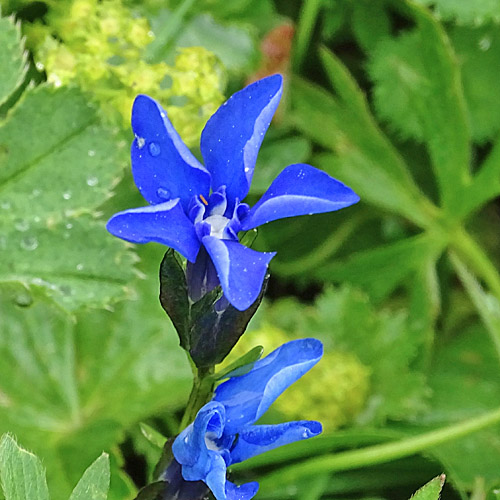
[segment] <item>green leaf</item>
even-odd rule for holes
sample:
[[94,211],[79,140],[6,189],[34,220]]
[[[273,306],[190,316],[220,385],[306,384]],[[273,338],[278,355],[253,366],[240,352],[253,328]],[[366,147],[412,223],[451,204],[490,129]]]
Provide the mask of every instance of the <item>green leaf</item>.
[[[461,331],[452,338],[439,343],[439,347],[433,358],[432,369],[429,374],[429,384],[432,390],[432,399],[429,406],[431,410],[424,418],[419,431],[424,432],[430,427],[442,426],[461,421],[471,417],[480,416],[497,407],[500,400],[500,383],[498,375],[498,359],[483,325],[477,322]],[[486,490],[500,483],[500,449],[499,426],[497,425],[462,438],[453,440],[432,449],[432,453],[443,465],[451,482],[463,493],[472,491],[477,476],[484,478]]]
[[445,482],[446,477],[444,474],[435,478],[418,490],[411,498],[413,500],[439,500],[440,494]]
[[[182,406],[190,386],[190,370],[183,352],[178,347],[177,336],[157,301],[157,280],[155,276],[151,281],[137,284],[141,300],[122,302],[113,312],[92,310],[77,315],[76,322],[33,290],[31,306],[20,308],[17,289],[2,289],[0,296],[0,432],[12,431],[42,458],[48,470],[48,480],[55,500],[66,500],[88,464],[104,450],[113,451],[122,439],[125,430],[148,418],[168,409],[174,410]],[[123,500],[135,492],[120,470],[120,461],[111,454],[111,483],[110,500]],[[149,261],[159,262],[161,258],[157,248],[145,249]]]
[[384,6],[383,2],[368,0],[361,0],[353,3],[352,26],[353,32],[358,42],[366,52],[370,52],[380,40],[390,35],[391,29],[391,25],[389,15],[387,10]]
[[288,137],[267,144],[265,143],[260,150],[254,175],[250,189],[250,193],[260,195],[268,189],[271,183],[282,170],[290,164],[306,162],[311,153],[311,146],[310,141],[303,137]]
[[45,471],[41,461],[35,455],[20,447],[11,436],[6,434],[0,441],[0,482],[5,496],[5,500],[26,500],[30,499],[43,500],[49,500],[49,494],[45,478]]
[[162,450],[167,440],[162,434],[152,427],[145,423],[141,422],[140,427],[141,432],[146,439],[152,444],[158,448]]
[[259,345],[250,350],[221,371],[215,374],[216,380],[221,380],[225,378],[243,375],[251,370],[256,361],[260,359],[262,355],[264,350],[263,346]]
[[123,243],[107,234],[103,223],[92,220],[97,208],[110,196],[112,188],[120,176],[125,144],[99,123],[96,112],[78,90],[42,86],[25,93],[22,99],[10,112],[6,121],[0,124],[0,248],[0,282],[18,282],[25,286],[36,285],[42,288],[55,300],[68,309],[74,309],[83,304],[101,305],[126,294],[126,287],[134,275],[133,264],[136,260]]
[[382,301],[404,280],[430,259],[436,261],[445,243],[433,238],[430,234],[422,234],[393,243],[354,253],[346,259],[332,262],[312,271],[313,275],[324,280],[331,280],[337,282],[342,282],[346,281],[365,289],[376,302]]
[[450,32],[450,37],[456,52],[461,71],[462,80],[472,134],[473,139],[480,143],[484,143],[495,136],[500,129],[500,104],[495,97],[498,87],[498,81],[495,69],[500,65],[500,36],[496,24],[475,28],[460,26],[454,26]]
[[[4,18],[0,17],[0,47],[2,48],[0,52],[0,107],[19,86],[23,80],[27,69],[26,59],[26,55],[21,37],[20,26],[15,24],[13,18]],[[2,154],[2,150],[0,147],[0,158]]]
[[413,6],[410,10],[418,25],[415,29],[400,36],[380,42],[372,53],[369,72],[375,83],[374,96],[375,107],[380,117],[402,135],[425,142],[431,159],[441,194],[442,205],[451,212],[462,203],[462,190],[470,181],[469,163],[471,159],[470,140],[466,108],[458,65],[449,41],[441,25],[424,9]]
[[109,458],[107,454],[103,453],[85,472],[83,476],[78,483],[70,496],[69,500],[107,500],[110,480],[110,469]]
[[454,20],[461,24],[475,25],[476,26],[492,21],[498,22],[500,18],[500,4],[494,0],[479,0],[467,1],[445,0],[413,0],[417,3],[423,5],[431,5],[435,6],[435,13],[445,20]]
[[411,177],[404,162],[395,149],[379,129],[368,110],[368,106],[360,89],[342,64],[332,54],[322,51],[323,60],[330,78],[338,94],[337,98],[306,81],[296,79],[292,83],[293,120],[299,130],[322,146],[335,152],[335,156],[326,154],[321,163],[316,165],[347,184],[357,192],[364,201],[405,216],[419,225],[427,225],[429,220],[428,204]]

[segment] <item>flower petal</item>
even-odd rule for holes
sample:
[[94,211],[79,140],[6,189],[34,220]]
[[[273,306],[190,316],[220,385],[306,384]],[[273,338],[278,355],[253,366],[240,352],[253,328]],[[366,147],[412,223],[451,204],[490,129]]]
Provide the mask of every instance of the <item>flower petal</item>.
[[181,465],[184,479],[192,481],[201,480],[205,481],[206,477],[211,467],[213,453],[221,454],[208,447],[207,432],[219,439],[222,434],[224,429],[225,415],[225,409],[222,404],[212,401],[202,407],[199,411],[194,422],[181,432],[172,445],[172,451],[175,458]]
[[270,260],[274,257],[275,252],[258,252],[243,246],[237,241],[220,239],[212,236],[205,236],[202,241],[215,266],[224,295],[235,308],[241,311],[248,309],[255,301],[260,293]]
[[249,424],[253,424],[259,419],[282,392],[297,380],[319,361],[323,353],[322,343],[318,339],[308,338],[291,341],[283,345],[264,358],[256,362],[252,370],[243,376],[232,378],[217,387],[214,400],[223,404],[226,410],[226,417],[225,434],[235,434]]
[[178,199],[174,199],[157,205],[127,210],[114,215],[107,223],[107,230],[112,234],[127,241],[138,243],[157,242],[170,247],[179,252],[190,261],[195,262],[200,246],[193,224],[186,216]]
[[258,490],[259,486],[257,482],[251,482],[238,486],[235,485],[229,481],[226,481],[226,492],[227,500],[249,500],[254,497]]
[[231,452],[231,463],[238,463],[248,459],[254,456],[284,445],[300,440],[307,439],[315,436],[321,433],[322,427],[320,423],[315,421],[297,421],[274,425],[248,426],[239,432],[238,440],[235,447]]
[[132,111],[132,126],[136,137],[131,147],[132,171],[136,185],[148,203],[153,204],[158,204],[171,199],[180,198],[185,211],[192,196],[201,194],[206,197],[209,193],[210,179],[210,174],[198,161],[186,146],[170,122],[165,111],[155,100],[145,95],[138,95],[135,100]]
[[334,211],[351,205],[359,201],[358,195],[342,183],[324,172],[306,164],[294,164],[285,168],[272,183],[270,187],[254,207],[249,212],[242,222],[242,230],[248,230],[274,220],[294,216]]
[[208,121],[202,133],[201,140],[201,151],[207,168],[212,176],[212,190],[215,191],[225,184],[227,191],[227,197],[229,204],[228,211],[232,214],[235,198],[243,200],[248,192],[252,177],[258,152],[265,133],[269,126],[282,94],[282,76],[277,74],[258,81],[237,92],[225,103],[218,110]]

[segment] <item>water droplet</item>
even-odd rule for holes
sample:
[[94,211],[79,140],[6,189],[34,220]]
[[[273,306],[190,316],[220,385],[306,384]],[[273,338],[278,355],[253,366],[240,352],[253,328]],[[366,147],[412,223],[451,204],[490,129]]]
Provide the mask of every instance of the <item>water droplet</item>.
[[5,210],[7,210],[11,208],[11,204],[8,202],[2,202],[0,205],[1,208]]
[[21,240],[20,245],[24,250],[31,251],[35,250],[38,246],[38,239],[32,236],[27,236]]
[[44,71],[44,64],[40,62],[36,62],[36,68],[40,71]]
[[492,41],[491,37],[487,35],[480,39],[478,43],[479,49],[482,51],[486,51],[491,47]]
[[94,157],[96,153],[95,152],[94,150],[89,150],[88,152],[88,156],[90,157]]
[[84,269],[84,265],[80,263],[76,265],[76,267],[77,271],[82,271]]
[[38,216],[34,216],[33,221],[36,223],[40,222],[41,218]]
[[38,197],[41,193],[42,192],[38,189],[33,189],[32,194],[33,197]]
[[141,137],[137,137],[136,135],[137,141],[137,145],[139,149],[142,149],[144,147],[145,143],[145,139]]
[[168,189],[160,188],[157,191],[157,196],[166,201],[169,201],[171,198],[171,193]]
[[74,226],[73,225],[72,223],[68,223],[64,226],[68,229],[70,229]]
[[26,307],[30,306],[33,302],[33,298],[32,297],[27,291],[23,291],[16,295],[15,299],[14,299],[16,304],[21,307]]
[[93,187],[97,185],[99,181],[97,177],[93,176],[92,176],[88,178],[87,178],[86,182],[88,186]]
[[29,228],[29,223],[27,220],[23,219],[19,219],[14,222],[14,224],[15,228],[19,231],[24,232],[28,230]]
[[71,192],[67,191],[68,192],[63,193],[62,197],[66,200],[67,200],[71,199],[72,195]]
[[152,141],[149,145],[149,151],[152,156],[155,157],[159,156],[161,151],[160,147],[157,143],[153,142]]

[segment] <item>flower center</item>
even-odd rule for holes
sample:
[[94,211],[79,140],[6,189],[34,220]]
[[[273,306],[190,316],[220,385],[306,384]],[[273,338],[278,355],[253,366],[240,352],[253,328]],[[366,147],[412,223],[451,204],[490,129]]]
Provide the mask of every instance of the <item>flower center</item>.
[[224,239],[224,230],[230,221],[231,220],[221,215],[211,215],[203,220],[210,225],[210,235],[220,239]]

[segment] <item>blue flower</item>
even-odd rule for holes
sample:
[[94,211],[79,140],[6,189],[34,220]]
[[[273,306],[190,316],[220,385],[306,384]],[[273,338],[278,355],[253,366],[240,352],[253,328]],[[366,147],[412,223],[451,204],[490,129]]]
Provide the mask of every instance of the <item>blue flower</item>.
[[294,164],[287,167],[280,173],[256,205],[251,208],[242,201],[248,193],[259,149],[282,94],[282,75],[274,75],[256,82],[233,95],[208,121],[201,135],[201,152],[206,166],[200,163],[184,144],[168,119],[166,113],[156,101],[145,95],[138,95],[132,109],[132,125],[135,136],[131,149],[132,171],[136,185],[150,206],[127,210],[114,215],[106,226],[113,235],[135,243],[158,242],[174,249],[188,259],[187,272],[189,292],[192,300],[197,300],[220,283],[226,299],[239,310],[246,310],[259,296],[268,265],[275,253],[255,251],[239,244],[238,234],[274,220],[293,216],[334,211],[357,202],[359,198],[350,188],[310,165]]
[[217,500],[248,500],[256,494],[259,483],[251,482],[238,487],[226,480],[226,468],[232,464],[238,463],[259,454],[286,444],[318,435],[322,430],[321,423],[313,421],[297,421],[274,425],[253,425],[267,410],[280,394],[316,364],[322,356],[323,348],[319,340],[310,338],[288,342],[255,364],[250,372],[242,376],[231,378],[217,387],[213,400],[201,408],[192,424],[187,427],[175,440],[172,449],[176,461],[180,464],[183,478],[187,481],[203,481],[211,490]]

